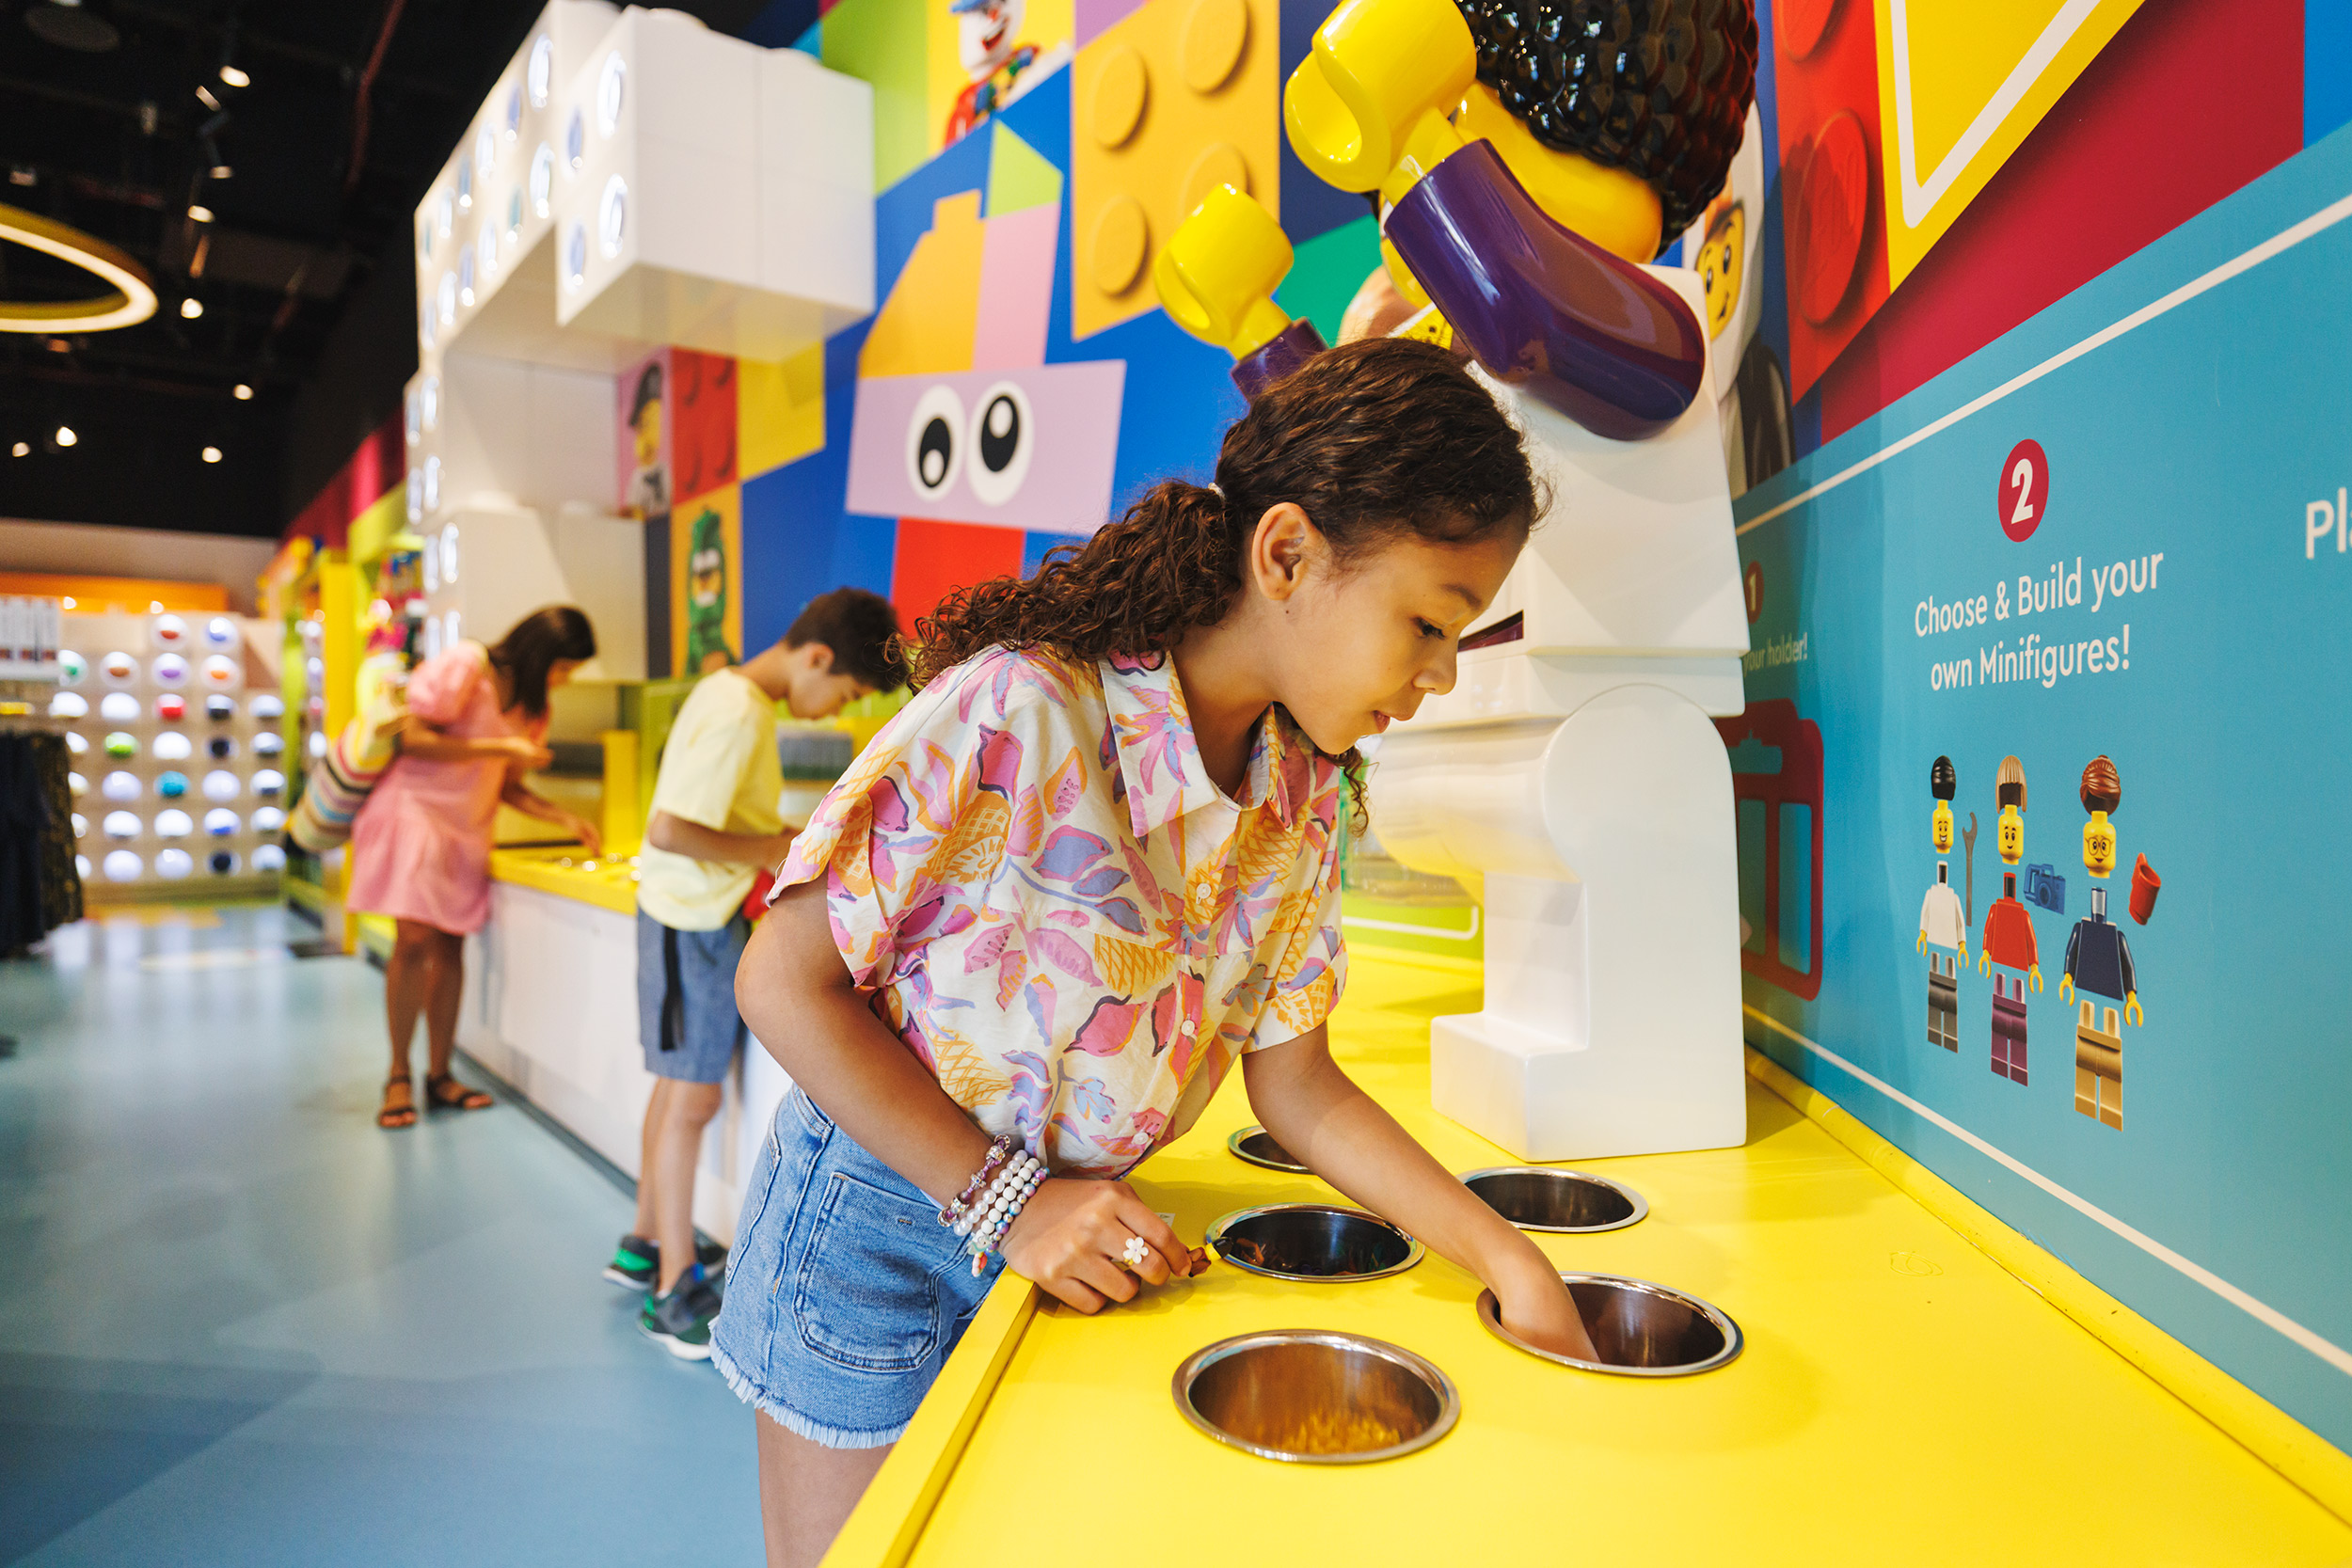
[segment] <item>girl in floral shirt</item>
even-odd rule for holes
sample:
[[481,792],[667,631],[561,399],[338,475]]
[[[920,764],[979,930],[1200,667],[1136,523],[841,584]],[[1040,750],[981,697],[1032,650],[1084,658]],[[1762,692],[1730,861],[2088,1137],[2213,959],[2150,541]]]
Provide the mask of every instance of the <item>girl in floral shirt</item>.
[[1338,834],[1356,743],[1454,685],[1456,641],[1496,595],[1539,508],[1520,438],[1490,396],[1443,350],[1385,338],[1332,349],[1263,395],[1224,436],[1213,488],[1166,481],[1082,546],[1064,548],[1029,580],[998,579],[949,596],[919,629],[918,694],[868,746],[797,839],[737,977],[742,1017],[794,1080],[747,1196],[713,1358],[758,1419],[763,1506],[771,1563],[818,1560],[1005,1265],[1085,1313],[1207,1266],[1120,1179],[1193,1123],[1238,1058],[1255,1115],[1318,1175],[1486,1281],[1522,1339],[1590,1355],[1574,1304],[1540,1251],[1464,1188],[1332,1063],[1325,1025],[1343,984]]

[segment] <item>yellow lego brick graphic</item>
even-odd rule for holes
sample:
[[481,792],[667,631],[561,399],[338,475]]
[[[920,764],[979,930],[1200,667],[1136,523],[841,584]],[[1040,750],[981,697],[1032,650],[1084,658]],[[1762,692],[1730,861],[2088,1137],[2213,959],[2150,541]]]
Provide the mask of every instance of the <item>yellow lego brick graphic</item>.
[[1072,146],[1073,336],[1080,340],[1155,308],[1149,259],[1212,189],[1230,182],[1279,216],[1278,16],[1275,0],[1152,0],[1082,49],[1073,66]]
[[971,190],[940,198],[934,205],[933,226],[917,243],[879,312],[860,353],[859,376],[881,377],[957,372],[970,370],[977,317],[984,230],[980,215],[981,191]]
[[782,362],[738,361],[739,472],[745,480],[795,461],[822,448],[825,442],[824,396],[824,346],[819,344]]

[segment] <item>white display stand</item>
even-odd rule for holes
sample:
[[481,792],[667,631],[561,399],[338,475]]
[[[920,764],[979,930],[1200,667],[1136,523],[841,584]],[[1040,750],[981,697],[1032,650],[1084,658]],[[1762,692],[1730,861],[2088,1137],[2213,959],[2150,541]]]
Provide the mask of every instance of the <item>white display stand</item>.
[[[639,1041],[635,917],[530,887],[493,881],[490,923],[468,940],[456,1042],[582,1142],[633,1179],[641,1174],[642,1118],[653,1086]],[[706,1132],[695,1193],[694,1223],[718,1240],[732,1243],[746,1184],[756,1175],[771,1119],[790,1082],[764,1048],[748,1038],[739,1062],[724,1082],[723,1109]]]
[[[1541,404],[1498,388],[1553,488],[1553,503],[1481,626],[1520,616],[1520,638],[1462,654],[1457,686],[1382,737],[1370,781],[1375,821],[1382,847],[1407,866],[1459,878],[1486,905],[1486,999],[1482,1012],[1435,1020],[1430,1051],[1435,1108],[1524,1159],[1549,1161],[1739,1145],[1745,1135],[1735,811],[1727,755],[1710,717],[1741,712],[1746,626],[1711,375],[1682,420],[1654,440],[1624,444],[1595,436]],[[1683,269],[1655,269],[1705,318],[1696,277]]]

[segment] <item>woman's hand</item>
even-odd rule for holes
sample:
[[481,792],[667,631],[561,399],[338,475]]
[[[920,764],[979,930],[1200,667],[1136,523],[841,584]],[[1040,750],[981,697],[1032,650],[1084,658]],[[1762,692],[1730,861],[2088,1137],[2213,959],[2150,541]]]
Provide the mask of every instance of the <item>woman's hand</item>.
[[542,770],[553,762],[553,752],[548,749],[524,736],[514,736],[500,738],[499,750],[524,772]]
[[[1009,1267],[1082,1313],[1093,1314],[1108,1301],[1126,1302],[1138,1295],[1142,1284],[1159,1285],[1206,1269],[1207,1256],[1188,1249],[1167,1224],[1121,1180],[1057,1178],[1046,1180],[1030,1197],[999,1246]],[[1137,1236],[1147,1244],[1140,1261],[1130,1266],[1122,1253]]]
[[580,816],[567,812],[561,825],[582,844],[591,857],[602,854],[601,833],[596,827]]
[[1509,1278],[1497,1293],[1503,1326],[1521,1341],[1538,1349],[1587,1361],[1600,1360],[1565,1284],[1546,1265],[1543,1269]]

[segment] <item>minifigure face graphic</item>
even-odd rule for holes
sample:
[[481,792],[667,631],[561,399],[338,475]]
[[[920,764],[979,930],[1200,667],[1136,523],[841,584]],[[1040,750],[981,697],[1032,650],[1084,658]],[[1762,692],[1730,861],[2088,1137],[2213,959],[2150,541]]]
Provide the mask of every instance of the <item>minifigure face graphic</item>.
[[984,0],[983,4],[957,13],[959,58],[970,81],[985,81],[1009,60],[1025,19],[1025,0]]
[[659,398],[646,402],[638,414],[634,428],[634,451],[640,468],[653,467],[659,457],[662,427],[662,404]]
[[2024,830],[2022,816],[2015,805],[2005,805],[2001,810],[1996,823],[1998,850],[2001,861],[2015,865],[2022,861]]
[[1744,214],[1742,203],[1733,200],[1718,205],[1696,260],[1696,268],[1705,288],[1708,312],[1708,331],[1710,339],[1721,336],[1737,308],[1741,288],[1744,252]]
[[725,584],[724,556],[718,549],[707,547],[695,551],[690,560],[690,601],[696,610],[707,612],[723,607]]
[[2116,835],[2113,826],[2105,812],[2094,812],[2083,830],[2083,857],[2086,869],[2095,878],[2106,878],[2113,871],[2116,862]]
[[1932,820],[1932,840],[1934,847],[1940,852],[1949,851],[1954,840],[1954,823],[1953,815],[1947,802],[1939,800],[1934,810]]

